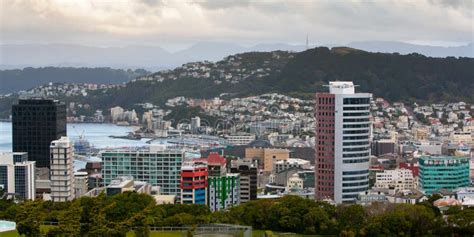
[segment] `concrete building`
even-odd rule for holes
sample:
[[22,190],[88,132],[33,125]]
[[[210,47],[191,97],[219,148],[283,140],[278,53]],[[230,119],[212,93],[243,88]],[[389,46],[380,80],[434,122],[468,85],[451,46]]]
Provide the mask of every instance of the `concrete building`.
[[74,177],[74,169],[73,165],[74,161],[73,152],[73,145],[68,137],[62,137],[58,140],[51,141],[50,151],[51,157],[50,173],[51,187],[51,200],[54,202],[59,202],[70,201],[75,198],[74,190],[75,186]]
[[268,172],[272,172],[273,170],[273,163],[279,160],[288,160],[289,158],[289,150],[285,149],[265,148],[246,148],[245,151],[245,159],[253,160],[257,160],[259,161],[259,165],[263,167],[263,171]]
[[376,177],[375,188],[390,189],[399,190],[414,189],[414,177],[412,171],[408,169],[397,169],[393,170],[385,170],[381,172],[376,173]]
[[180,177],[181,168],[184,157],[184,151],[176,149],[169,149],[161,145],[152,145],[142,148],[132,148],[107,150],[100,153],[103,161],[102,174],[104,185],[110,184],[112,180],[120,176],[132,176],[134,179],[146,182],[154,186],[160,186],[162,194],[180,196],[181,191],[180,186],[181,175]]
[[256,165],[249,160],[238,160],[232,162],[231,173],[240,173],[240,202],[243,203],[247,202],[251,200],[257,200],[257,169]]
[[184,162],[181,168],[181,204],[207,204],[208,180],[208,168],[207,163],[200,161],[188,161]]
[[197,133],[199,129],[201,126],[201,121],[200,117],[197,116],[191,119],[191,131],[195,133]]
[[74,186],[75,198],[79,198],[88,192],[88,173],[86,172],[75,172],[74,175]]
[[301,159],[295,158],[290,158],[286,160],[281,160],[277,161],[274,163],[275,167],[273,170],[278,173],[287,169],[295,167],[303,169],[307,169],[311,166],[309,161]]
[[105,187],[101,187],[95,188],[84,194],[84,196],[91,197],[95,197],[104,192],[107,196],[112,196],[118,194],[126,192],[134,192],[151,195],[153,191],[153,187],[149,183],[141,181],[137,181],[131,176],[119,176],[111,181],[110,184]]
[[294,173],[288,180],[287,185],[287,189],[290,190],[302,190],[303,188],[303,179],[301,179],[297,173]]
[[35,161],[28,161],[28,157],[27,153],[23,152],[15,152],[13,153],[0,153],[0,189],[4,190],[4,192],[17,196],[24,200],[34,200],[35,198],[36,187]]
[[234,145],[246,145],[255,140],[256,138],[255,134],[249,134],[243,133],[241,134],[233,134],[226,136],[227,141],[231,144]]
[[209,177],[208,181],[209,183],[209,197],[208,206],[212,212],[226,209],[240,204],[240,176],[237,172],[233,174],[226,174],[223,176],[219,176]]
[[367,191],[369,184],[369,168],[370,146],[371,129],[370,112],[371,94],[367,93],[355,93],[355,87],[352,82],[335,81],[329,83],[329,93],[317,93],[315,99],[315,116],[316,122],[315,151],[316,155],[315,166],[316,177],[315,190],[316,199],[333,199],[336,203],[351,202],[355,202],[360,192]]
[[438,190],[442,189],[453,190],[460,187],[466,187],[470,185],[469,170],[469,157],[434,156],[422,156],[419,160],[419,188],[429,195]]

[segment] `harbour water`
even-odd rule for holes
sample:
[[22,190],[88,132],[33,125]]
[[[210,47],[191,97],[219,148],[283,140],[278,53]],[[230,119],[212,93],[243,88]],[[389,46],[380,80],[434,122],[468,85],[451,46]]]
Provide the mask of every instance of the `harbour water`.
[[[130,132],[132,132],[136,129],[135,127],[119,126],[112,124],[101,124],[73,123],[67,125],[67,135],[73,141],[78,140],[80,135],[83,133],[84,139],[88,140],[91,146],[98,148],[117,147],[122,147],[141,146],[146,145],[146,141],[151,139],[131,140],[110,138],[109,135],[118,136],[122,136],[126,135]],[[0,152],[12,152],[12,124],[9,122],[0,122]]]

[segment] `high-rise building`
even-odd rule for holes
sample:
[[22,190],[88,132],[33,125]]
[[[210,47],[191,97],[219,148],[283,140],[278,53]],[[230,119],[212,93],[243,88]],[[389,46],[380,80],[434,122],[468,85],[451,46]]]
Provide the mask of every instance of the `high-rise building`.
[[211,211],[223,210],[240,204],[240,173],[227,173],[226,160],[224,157],[215,152],[211,152],[207,159],[202,159],[208,162],[208,167],[209,174],[208,181],[208,205]]
[[131,176],[136,180],[144,181],[154,186],[160,186],[161,193],[167,195],[173,195],[180,196],[180,177],[181,168],[184,156],[184,151],[175,149],[169,149],[160,145],[152,145],[142,148],[133,148],[108,150],[101,152],[102,161],[103,163],[102,170],[102,174],[104,185],[109,185],[112,180],[120,176]]
[[359,193],[368,189],[369,179],[370,135],[371,131],[370,110],[370,104],[372,95],[368,93],[355,93],[355,87],[352,82],[337,81],[329,83],[329,93],[317,93],[315,97],[315,117],[316,121],[315,158],[315,194],[317,199],[333,199],[336,203],[351,202],[355,202]]
[[50,147],[51,158],[50,160],[51,164],[50,166],[51,194],[51,198],[53,202],[61,202],[73,200],[75,197],[74,168],[73,145],[69,138],[64,136],[59,139],[52,141]]
[[469,162],[470,158],[466,157],[440,156],[422,156],[419,160],[419,188],[429,195],[438,190],[443,189],[453,190],[460,187],[466,187],[470,185],[469,170]]
[[13,153],[0,153],[0,189],[2,189],[7,193],[12,194],[21,198],[25,200],[35,200],[35,181],[36,177],[35,172],[35,161],[28,161],[27,153],[23,152],[15,152]]
[[257,200],[257,167],[249,160],[238,160],[232,163],[231,173],[240,173],[240,202],[243,203],[247,202],[251,200]]
[[182,204],[207,204],[208,178],[208,168],[206,162],[198,161],[188,161],[184,162],[181,168],[181,200],[180,198]]
[[58,139],[62,136],[66,136],[66,105],[56,100],[48,99],[20,99],[18,103],[12,106],[12,126],[13,152],[27,152],[29,161],[36,161],[36,166],[50,168],[50,143],[54,140]]
[[209,197],[208,206],[212,212],[226,209],[240,204],[240,175],[237,173],[231,174],[229,173],[222,176],[216,176],[208,178],[209,186]]

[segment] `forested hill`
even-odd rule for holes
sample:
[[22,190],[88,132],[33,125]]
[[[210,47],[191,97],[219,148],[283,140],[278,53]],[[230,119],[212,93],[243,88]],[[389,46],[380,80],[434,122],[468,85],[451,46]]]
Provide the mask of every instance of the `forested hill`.
[[86,83],[109,84],[117,84],[127,82],[136,77],[150,73],[142,69],[133,70],[126,70],[106,68],[83,68],[61,67],[45,67],[43,68],[30,68],[7,70],[0,70],[0,94],[5,94],[28,89],[51,82],[70,83]]
[[442,102],[459,101],[474,102],[474,58],[432,58],[417,54],[404,55],[381,53],[373,53],[347,48],[336,48],[330,49],[321,47],[312,49],[299,53],[293,53],[284,51],[244,53],[230,56],[216,63],[208,62],[189,63],[173,70],[163,71],[145,76],[128,83],[126,87],[108,91],[105,96],[101,93],[90,99],[94,102],[106,105],[129,105],[140,102],[150,102],[161,104],[167,99],[179,96],[184,96],[196,98],[211,98],[227,92],[234,97],[246,96],[272,92],[276,92],[304,98],[312,98],[315,92],[328,90],[322,86],[333,80],[344,80],[353,81],[360,86],[357,90],[363,92],[370,92],[378,96],[394,101]]

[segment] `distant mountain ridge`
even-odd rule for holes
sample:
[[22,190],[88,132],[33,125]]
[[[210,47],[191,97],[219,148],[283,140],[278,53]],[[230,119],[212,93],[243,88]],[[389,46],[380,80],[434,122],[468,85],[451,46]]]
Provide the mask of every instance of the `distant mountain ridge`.
[[[108,67],[122,69],[135,68],[143,68],[152,71],[174,68],[188,62],[208,60],[215,62],[229,55],[247,52],[266,52],[278,50],[300,52],[306,50],[306,45],[291,45],[282,43],[266,44],[260,44],[250,47],[244,47],[235,43],[212,42],[199,42],[185,49],[173,53],[156,46],[138,46],[114,47],[98,47],[63,44],[49,44],[45,45],[37,44],[16,45],[6,44],[0,45],[0,69],[15,69],[27,67]],[[386,52],[390,53],[397,52],[404,54],[416,52],[427,56],[438,57],[452,56],[457,57],[474,57],[474,47],[472,43],[464,46],[452,47],[425,46],[398,42],[384,41],[349,42],[348,47],[356,48],[371,52]]]
[[43,68],[30,68],[6,70],[0,70],[0,94],[6,94],[28,89],[49,83],[85,83],[108,84],[119,84],[127,82],[137,77],[139,77],[149,73],[149,72],[142,69],[128,70],[105,68],[81,68],[59,67],[45,67]]

